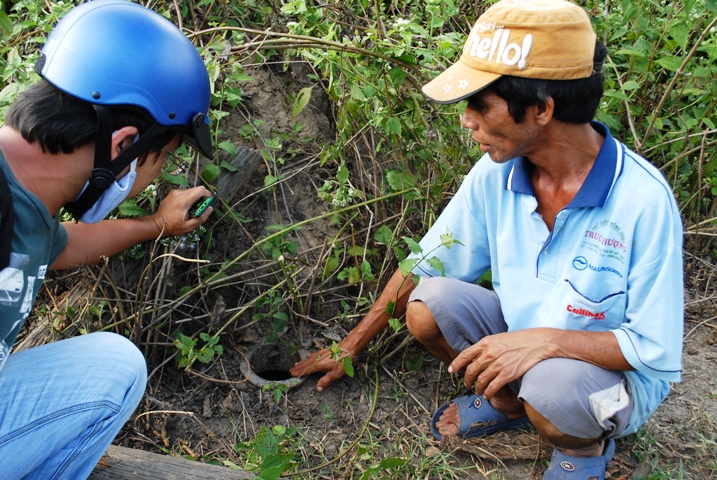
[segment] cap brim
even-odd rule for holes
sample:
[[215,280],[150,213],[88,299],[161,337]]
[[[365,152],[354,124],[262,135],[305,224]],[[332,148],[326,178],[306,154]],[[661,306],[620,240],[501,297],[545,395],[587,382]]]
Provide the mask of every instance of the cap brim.
[[459,60],[459,61],[447,69],[437,77],[422,88],[424,95],[434,102],[441,104],[450,104],[458,102],[467,98],[494,82],[502,76],[501,74],[481,71],[471,67]]

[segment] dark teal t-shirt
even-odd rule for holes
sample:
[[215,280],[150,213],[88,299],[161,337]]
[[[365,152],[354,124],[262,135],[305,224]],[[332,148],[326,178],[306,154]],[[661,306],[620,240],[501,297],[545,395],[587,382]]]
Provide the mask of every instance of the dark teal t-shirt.
[[22,326],[30,313],[37,294],[44,280],[48,268],[67,246],[67,233],[59,221],[59,216],[51,217],[47,209],[39,199],[20,185],[7,164],[2,151],[0,151],[0,166],[5,174],[12,194],[14,215],[14,226],[9,265],[0,272],[0,371]]

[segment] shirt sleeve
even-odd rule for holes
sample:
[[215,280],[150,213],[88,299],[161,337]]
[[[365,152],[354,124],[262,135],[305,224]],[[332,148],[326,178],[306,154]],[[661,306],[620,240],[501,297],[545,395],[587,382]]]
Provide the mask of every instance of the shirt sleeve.
[[48,265],[52,265],[54,262],[65,249],[67,245],[68,239],[67,231],[61,223],[59,219],[59,214],[52,220],[54,221],[53,228],[53,236],[51,256]]
[[[476,164],[467,175],[457,192],[420,242],[421,253],[414,253],[409,257],[418,262],[412,271],[415,276],[442,276],[443,272],[436,268],[437,264],[442,264],[445,269],[445,276],[471,283],[476,282],[490,267],[490,255],[488,237],[483,212],[484,194],[484,159]],[[446,248],[445,235],[450,235],[455,242],[450,248]]]
[[635,241],[629,274],[625,320],[619,329],[613,330],[625,358],[637,371],[662,380],[675,382],[680,380],[684,316],[683,291],[682,228],[680,216],[672,196],[668,194],[668,202],[656,202],[651,212],[645,212],[635,232]]

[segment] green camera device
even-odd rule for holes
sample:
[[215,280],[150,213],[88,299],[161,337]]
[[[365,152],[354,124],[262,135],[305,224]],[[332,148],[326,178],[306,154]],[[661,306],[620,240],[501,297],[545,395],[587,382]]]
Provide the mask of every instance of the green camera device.
[[214,201],[214,196],[210,197],[205,197],[201,198],[191,206],[190,211],[190,215],[193,217],[197,217],[201,216],[204,212]]

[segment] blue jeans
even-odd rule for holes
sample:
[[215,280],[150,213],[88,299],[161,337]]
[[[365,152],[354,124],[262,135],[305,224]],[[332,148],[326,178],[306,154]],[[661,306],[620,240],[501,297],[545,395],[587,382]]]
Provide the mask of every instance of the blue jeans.
[[92,333],[11,354],[0,373],[0,476],[5,479],[36,479],[46,480],[87,478],[110,443],[136,408],[144,393],[147,377],[145,358],[132,342],[122,336],[110,333]]

